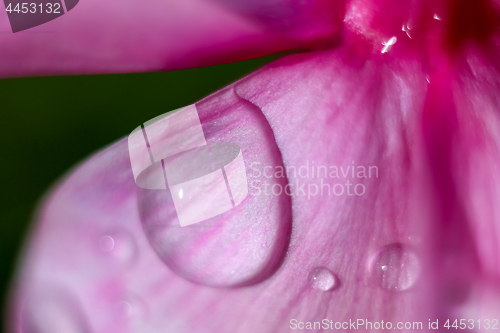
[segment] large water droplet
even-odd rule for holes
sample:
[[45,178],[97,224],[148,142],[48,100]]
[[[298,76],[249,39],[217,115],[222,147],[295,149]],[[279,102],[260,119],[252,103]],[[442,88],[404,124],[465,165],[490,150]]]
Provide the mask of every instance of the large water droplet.
[[89,332],[88,325],[83,316],[80,308],[74,299],[67,294],[57,290],[50,290],[38,295],[30,297],[26,302],[22,318],[22,332],[37,333],[85,333]]
[[335,274],[331,272],[331,271],[324,267],[317,267],[310,271],[309,278],[309,282],[312,288],[321,291],[326,291],[334,289],[338,287],[339,283],[338,279]]
[[[232,90],[220,93],[217,98],[197,104],[198,113],[205,137],[211,148],[218,146],[213,142],[227,142],[235,144],[241,149],[248,185],[248,194],[242,202],[221,214],[193,224],[181,226],[173,196],[179,196],[181,191],[139,189],[138,195],[140,218],[149,243],[161,259],[173,272],[186,279],[195,283],[210,286],[233,287],[248,285],[260,282],[272,274],[280,264],[289,240],[291,224],[291,198],[285,194],[275,195],[265,193],[266,183],[268,191],[272,185],[285,187],[288,181],[284,176],[268,178],[264,176],[263,169],[268,166],[274,171],[276,166],[283,167],[283,162],[272,131],[261,110],[235,96]],[[211,170],[218,168],[218,160],[212,155]],[[181,194],[183,199],[190,199],[185,189]],[[226,169],[227,180],[231,176]],[[204,207],[194,206],[190,209],[195,209]],[[188,163],[186,171],[192,167]],[[203,199],[198,203],[203,206]],[[231,201],[237,202],[234,196]],[[224,160],[224,152],[220,157]],[[205,205],[211,201],[206,199]]]
[[373,260],[371,268],[371,273],[375,281],[381,288],[392,291],[400,291],[407,290],[415,284],[420,274],[420,264],[418,258],[414,252],[404,245],[398,243],[394,243],[383,247],[377,254]]

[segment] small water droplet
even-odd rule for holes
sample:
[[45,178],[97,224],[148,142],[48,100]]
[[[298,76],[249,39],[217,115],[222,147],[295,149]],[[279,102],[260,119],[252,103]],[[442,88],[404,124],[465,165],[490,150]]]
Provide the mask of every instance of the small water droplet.
[[100,238],[99,245],[100,249],[104,252],[109,252],[113,250],[115,244],[114,239],[110,236],[107,235]]
[[131,235],[126,232],[122,231],[116,231],[110,232],[103,236],[99,240],[99,249],[107,256],[124,263],[129,262],[136,256],[136,245],[134,240]]
[[180,199],[184,198],[183,197],[183,189],[180,189],[179,193],[178,194]]
[[396,291],[402,291],[408,289],[414,285],[417,280],[420,273],[420,263],[415,253],[405,246],[399,243],[395,243],[386,246],[381,249],[373,260],[371,269],[373,278],[380,287],[387,290]]
[[117,313],[121,316],[128,317],[132,315],[132,307],[130,303],[125,301],[119,301],[115,306]]
[[145,303],[141,299],[137,297],[127,297],[115,303],[114,308],[115,315],[120,318],[124,319],[128,319],[136,321],[144,321],[147,317],[147,311]]
[[441,20],[441,18],[436,14],[434,14],[433,18],[436,20]]
[[309,282],[312,288],[321,291],[326,291],[331,290],[338,287],[338,278],[331,271],[324,267],[317,267],[310,271],[309,278]]

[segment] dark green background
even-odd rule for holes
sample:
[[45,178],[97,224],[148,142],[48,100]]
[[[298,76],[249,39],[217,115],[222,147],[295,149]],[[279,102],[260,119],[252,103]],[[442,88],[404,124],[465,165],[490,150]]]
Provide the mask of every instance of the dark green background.
[[1,119],[0,142],[0,204],[0,295],[3,305],[23,241],[37,203],[52,184],[70,168],[100,148],[128,134],[141,123],[160,114],[192,103],[242,77],[278,57],[275,55],[236,63],[184,70],[156,73],[20,78],[0,80],[0,109]]

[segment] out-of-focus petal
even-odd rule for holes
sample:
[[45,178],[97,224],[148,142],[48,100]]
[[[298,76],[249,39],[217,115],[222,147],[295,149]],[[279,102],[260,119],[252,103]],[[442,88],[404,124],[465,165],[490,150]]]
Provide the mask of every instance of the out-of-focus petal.
[[500,279],[500,207],[500,175],[498,171],[500,167],[500,101],[498,94],[500,87],[500,62],[476,46],[470,46],[459,60],[457,73],[454,82],[455,91],[454,98],[457,110],[458,125],[454,132],[455,138],[452,157],[455,167],[453,171],[465,209],[470,220],[470,226],[474,240],[477,245],[481,272],[487,277],[493,279]]
[[328,43],[326,39],[330,39],[339,28],[343,21],[345,0],[335,0],[331,1],[319,0],[304,1],[296,0],[253,0],[249,1],[239,0],[211,0],[221,3],[243,15],[253,19],[272,30],[284,33],[294,39],[303,39],[317,40]]
[[[133,0],[109,1],[86,0],[80,2],[71,11],[52,21],[31,29],[12,34],[6,13],[0,17],[0,77],[34,75],[108,73],[168,70],[201,66],[248,59],[286,50],[306,47],[319,39],[331,41],[333,32],[339,28],[340,16],[330,11],[325,16],[334,15],[329,24],[320,25],[314,32],[297,39],[284,28],[278,31],[247,16],[238,14],[217,3],[200,0],[156,0],[145,3]],[[294,31],[305,31],[309,30],[308,21],[299,26],[293,25]],[[279,17],[272,21],[277,24],[282,21]]]

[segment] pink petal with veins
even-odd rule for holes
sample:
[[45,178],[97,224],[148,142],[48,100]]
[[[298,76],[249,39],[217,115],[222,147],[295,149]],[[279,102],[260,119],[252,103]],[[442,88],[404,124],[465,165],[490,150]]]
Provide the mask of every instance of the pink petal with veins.
[[[314,322],[327,318],[335,323],[361,319],[373,322],[421,322],[425,331],[429,321],[478,316],[473,319],[491,319],[500,302],[498,246],[498,99],[498,61],[488,54],[498,54],[493,46],[495,21],[491,21],[484,6],[473,12],[469,1],[437,3],[448,11],[442,22],[428,15],[432,6],[424,2],[420,11],[424,18],[408,31],[394,29],[400,23],[398,15],[389,15],[387,24],[376,14],[388,9],[388,1],[379,2],[365,15],[354,7],[363,0],[348,2],[346,26],[343,45],[337,49],[288,56],[196,103],[207,141],[232,141],[242,148],[248,180],[270,181],[271,188],[288,184],[294,188],[293,195],[252,192],[237,208],[187,229],[178,228],[169,194],[160,190],[138,190],[132,175],[126,140],[121,140],[83,163],[55,188],[42,206],[12,299],[12,330],[43,332],[243,332],[289,332],[291,320]],[[288,177],[266,177],[264,168],[272,172],[289,167]],[[468,14],[467,30],[450,29]],[[259,12],[258,8],[235,7],[237,11]],[[394,11],[406,15],[415,12],[402,7]],[[262,167],[257,177],[253,166]],[[323,177],[318,174],[323,166],[326,170]],[[396,37],[388,44],[386,37]]]
[[[341,321],[351,318],[392,321],[424,320],[433,313],[434,296],[429,293],[431,280],[418,278],[427,268],[429,255],[421,244],[426,225],[422,211],[428,206],[419,191],[429,192],[430,187],[421,185],[429,177],[420,163],[419,127],[426,90],[425,76],[418,62],[359,58],[345,62],[346,50],[333,51],[288,57],[196,104],[208,140],[231,140],[241,146],[249,179],[254,161],[263,166],[302,166],[308,161],[316,165],[363,166],[376,166],[369,178],[324,178],[331,187],[340,182],[346,191],[343,195],[302,195],[299,190],[293,197],[253,194],[235,210],[218,217],[197,229],[182,230],[169,222],[168,215],[173,213],[160,194],[140,194],[134,183],[125,140],[120,141],[89,160],[56,189],[42,210],[24,271],[18,288],[16,326],[35,321],[34,316],[23,304],[51,286],[68,291],[80,305],[80,315],[86,319],[93,332],[177,331],[184,332],[287,332],[291,318]],[[309,284],[310,274],[316,267],[324,267],[332,272],[337,286],[331,291],[319,291]],[[105,236],[116,238],[124,250],[102,253],[98,243]],[[288,182],[301,186],[320,185],[320,179],[289,175]],[[366,193],[354,196],[354,185],[349,188],[344,184],[348,181],[364,186]],[[377,264],[389,264],[388,276],[380,276]],[[408,265],[402,273],[397,266],[402,259]],[[204,285],[226,286],[231,288],[211,288]],[[40,306],[51,300],[41,297]],[[287,242],[288,227],[293,231]]]

